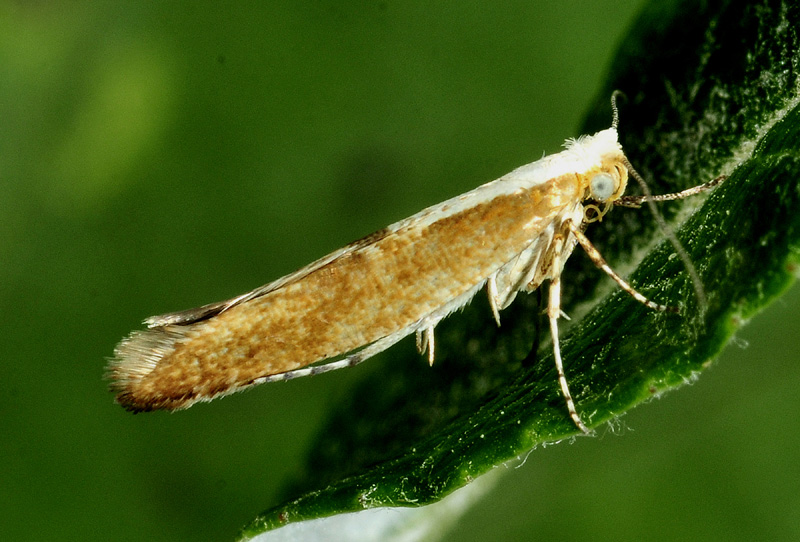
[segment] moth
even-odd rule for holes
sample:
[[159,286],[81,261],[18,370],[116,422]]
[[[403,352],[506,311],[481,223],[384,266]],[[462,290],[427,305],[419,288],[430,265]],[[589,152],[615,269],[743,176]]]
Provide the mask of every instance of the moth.
[[[500,312],[511,303],[519,291],[532,291],[549,281],[548,316],[559,383],[571,419],[582,432],[589,431],[576,410],[561,360],[558,326],[562,271],[575,246],[580,244],[594,262],[634,298],[654,310],[671,310],[644,297],[614,272],[583,233],[586,225],[602,217],[614,204],[632,206],[690,196],[714,186],[721,178],[679,193],[660,196],[623,196],[632,169],[618,142],[616,96],[612,97],[613,125],[593,135],[567,140],[563,151],[518,168],[496,180],[420,212],[342,248],[286,276],[238,297],[193,309],[147,318],[147,330],[134,331],[117,346],[107,372],[118,403],[130,411],[175,410],[261,384],[354,366],[416,333],[418,349],[434,363],[434,330],[441,320],[465,305],[485,287],[495,322],[500,323]],[[679,253],[693,273],[688,256],[676,245]]]

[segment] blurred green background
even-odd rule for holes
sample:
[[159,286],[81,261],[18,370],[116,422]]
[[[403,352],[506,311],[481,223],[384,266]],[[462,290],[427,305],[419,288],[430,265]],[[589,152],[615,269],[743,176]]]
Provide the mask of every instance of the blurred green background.
[[[145,317],[231,297],[283,275],[352,240],[553,151],[577,131],[618,44],[645,2],[622,1],[576,6],[551,2],[305,2],[233,3],[1,2],[0,17],[0,311],[4,316],[0,360],[0,540],[226,540],[262,509],[279,503],[281,483],[302,469],[304,453],[329,409],[367,371],[380,371],[380,358],[353,370],[269,386],[175,414],[130,415],[114,404],[101,375],[116,343]],[[795,314],[800,292],[797,287],[742,331],[716,364],[694,384],[626,415],[620,432],[537,450],[461,521],[450,540],[633,539],[784,540],[800,537],[798,374],[793,369],[800,330]]]

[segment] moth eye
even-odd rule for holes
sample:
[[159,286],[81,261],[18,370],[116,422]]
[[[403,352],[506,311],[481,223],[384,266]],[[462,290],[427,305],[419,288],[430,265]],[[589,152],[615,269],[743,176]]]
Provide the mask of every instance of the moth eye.
[[593,198],[599,201],[605,201],[612,197],[616,191],[616,183],[613,177],[607,173],[598,173],[591,178],[590,185],[590,191]]

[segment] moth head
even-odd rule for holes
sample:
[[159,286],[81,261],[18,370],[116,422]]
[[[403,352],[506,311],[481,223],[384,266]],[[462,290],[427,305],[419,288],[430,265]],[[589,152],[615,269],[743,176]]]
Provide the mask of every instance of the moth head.
[[589,190],[589,198],[602,203],[611,203],[621,197],[625,190],[627,183],[628,175],[628,171],[625,165],[620,161],[612,161],[603,166],[597,171],[590,175],[588,188]]
[[620,198],[624,192],[627,184],[628,170],[622,160],[615,159],[603,162],[603,166],[588,175],[587,198],[598,203],[585,206],[585,221],[590,222],[599,221],[610,210],[612,203]]

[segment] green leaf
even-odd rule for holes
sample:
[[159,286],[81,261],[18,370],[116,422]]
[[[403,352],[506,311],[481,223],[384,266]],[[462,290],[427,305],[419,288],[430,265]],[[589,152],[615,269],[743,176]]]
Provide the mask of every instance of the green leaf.
[[[572,258],[564,274],[565,306],[575,323],[562,331],[562,354],[579,413],[594,428],[658,394],[695,379],[725,345],[735,330],[793,283],[800,246],[800,114],[797,73],[800,19],[796,6],[776,1],[758,3],[720,2],[653,2],[624,42],[587,125],[587,133],[608,125],[610,91],[620,88],[629,98],[621,108],[620,133],[629,159],[659,193],[687,188],[724,173],[730,176],[711,196],[663,206],[665,213],[698,270],[708,298],[708,307],[698,307],[692,283],[671,246],[663,242],[647,210],[616,210],[587,233],[617,270],[632,271],[630,282],[652,300],[682,307],[680,315],[652,312],[618,290],[583,255]],[[547,333],[541,321],[541,294],[522,295],[501,315],[502,327],[495,326],[483,295],[461,313],[447,318],[437,329],[437,365],[426,369],[409,343],[394,348],[391,357],[337,409],[312,449],[306,477],[291,487],[292,499],[259,515],[241,534],[246,539],[288,524],[374,508],[432,505],[505,462],[524,456],[534,447],[576,435],[558,387],[549,341],[533,348]],[[361,529],[380,529],[380,540],[407,529],[433,534],[447,514],[451,519],[470,502],[470,490],[454,494],[465,501],[451,506],[452,499],[407,514],[371,512],[306,524],[305,540],[323,532],[331,540],[350,520]],[[297,532],[280,529],[274,539]],[[486,488],[492,480],[468,487]]]

